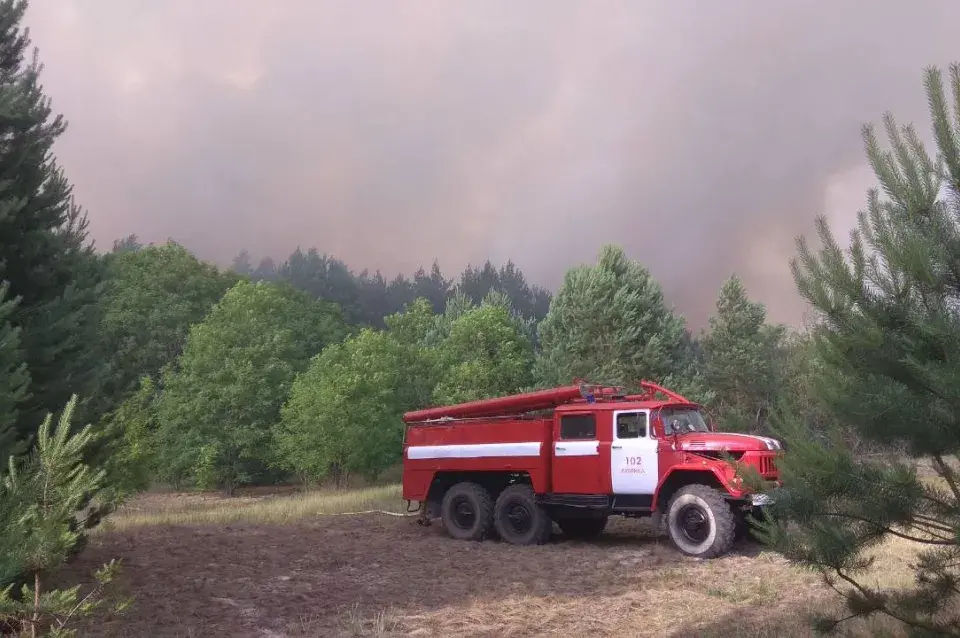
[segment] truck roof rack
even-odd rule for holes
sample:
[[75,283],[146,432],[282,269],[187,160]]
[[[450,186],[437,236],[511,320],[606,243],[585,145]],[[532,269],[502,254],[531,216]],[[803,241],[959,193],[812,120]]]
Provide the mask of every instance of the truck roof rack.
[[555,388],[461,403],[453,405],[428,408],[405,413],[402,418],[405,423],[437,423],[478,419],[508,418],[555,408],[567,404],[579,402],[591,403],[611,401],[653,401],[657,393],[663,394],[671,400],[686,403],[692,403],[684,397],[652,382],[642,381],[638,384],[645,392],[635,395],[628,395],[624,386],[614,386],[575,380],[574,384]]

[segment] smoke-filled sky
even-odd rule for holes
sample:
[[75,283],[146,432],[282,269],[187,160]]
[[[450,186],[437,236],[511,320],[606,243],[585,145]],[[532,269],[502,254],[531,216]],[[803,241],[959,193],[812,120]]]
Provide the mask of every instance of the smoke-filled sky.
[[839,231],[846,232],[874,179],[863,159],[860,126],[888,111],[928,132],[922,68],[959,60],[960,3],[954,0],[796,1],[606,0],[349,2],[345,0],[33,0],[26,20],[45,67],[44,87],[71,124],[56,150],[90,216],[92,234],[102,249],[131,232],[147,242],[173,238],[207,258],[226,264],[241,249],[282,259],[298,245],[334,254],[356,269],[411,272],[437,258],[449,277],[471,262],[515,260],[530,280],[555,290],[568,266],[593,260],[602,243],[620,243],[661,281],[671,301],[695,325],[703,325],[723,279],[737,271],[774,320],[797,321],[803,309],[787,267],[797,234],[811,234],[813,216],[826,211]]

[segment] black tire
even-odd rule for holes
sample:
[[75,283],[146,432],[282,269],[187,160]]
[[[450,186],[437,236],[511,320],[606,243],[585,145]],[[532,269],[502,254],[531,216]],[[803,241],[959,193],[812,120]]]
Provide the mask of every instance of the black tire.
[[677,491],[672,498],[666,514],[666,527],[672,542],[683,554],[700,558],[713,558],[725,554],[733,546],[738,519],[729,504],[717,490],[705,485],[687,485]]
[[592,518],[588,517],[580,518],[569,518],[558,520],[557,523],[563,534],[570,538],[580,540],[589,540],[598,537],[604,530],[608,521],[607,516]]
[[494,509],[494,523],[496,531],[504,541],[516,545],[544,544],[549,540],[552,529],[552,520],[547,514],[535,501],[532,487],[524,484],[514,484],[503,490],[498,497]]
[[453,485],[444,496],[441,507],[441,521],[445,530],[450,536],[459,540],[481,541],[488,536],[492,528],[493,508],[493,501],[488,491],[480,485],[469,482],[463,482]]

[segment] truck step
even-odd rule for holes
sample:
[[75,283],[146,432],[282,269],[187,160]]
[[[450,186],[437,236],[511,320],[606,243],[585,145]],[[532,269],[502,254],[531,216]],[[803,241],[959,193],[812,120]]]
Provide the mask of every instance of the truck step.
[[622,495],[615,495],[613,498],[612,508],[616,511],[633,512],[647,512],[652,511],[653,503],[653,494],[624,494]]
[[603,494],[546,494],[539,496],[538,501],[541,505],[593,509],[608,509],[610,506],[610,496]]

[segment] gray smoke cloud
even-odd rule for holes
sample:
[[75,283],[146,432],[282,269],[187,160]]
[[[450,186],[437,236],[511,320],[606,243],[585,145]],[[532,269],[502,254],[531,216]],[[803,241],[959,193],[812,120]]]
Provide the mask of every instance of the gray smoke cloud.
[[555,289],[569,266],[593,260],[601,243],[619,243],[652,270],[677,308],[696,326],[703,325],[723,279],[737,271],[774,320],[796,322],[803,309],[787,268],[797,234],[811,234],[814,214],[827,212],[840,233],[847,230],[874,179],[864,163],[859,127],[887,110],[927,131],[921,69],[960,59],[955,40],[960,4],[953,1],[807,1],[527,1],[357,3],[311,0],[268,3],[251,0],[33,0],[26,21],[45,65],[44,87],[71,124],[56,150],[90,216],[92,233],[101,247],[130,232],[149,242],[174,238],[207,258],[226,264],[241,248],[282,259],[298,244],[337,255],[353,267],[409,272],[438,258],[449,277],[469,262],[514,260],[531,280]]

